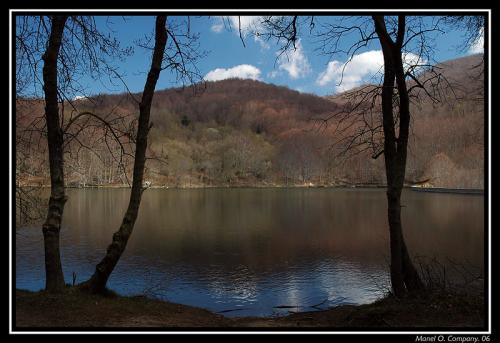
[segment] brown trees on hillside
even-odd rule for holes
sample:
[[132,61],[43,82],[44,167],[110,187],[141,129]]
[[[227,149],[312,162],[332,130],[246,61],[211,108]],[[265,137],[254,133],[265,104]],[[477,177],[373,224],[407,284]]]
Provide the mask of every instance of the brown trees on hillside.
[[[310,95],[317,103],[316,110],[302,111],[291,102],[302,102],[302,94],[297,95],[283,87],[276,89],[274,96],[283,100],[263,99],[257,100],[232,94],[228,84],[248,84],[243,80],[227,80],[215,85],[216,91],[208,85],[206,91],[194,98],[184,97],[184,93],[177,90],[159,91],[155,95],[151,112],[151,120],[154,124],[150,133],[148,154],[151,158],[148,163],[145,177],[156,186],[182,187],[189,186],[244,184],[267,184],[296,185],[306,183],[329,185],[341,183],[370,184],[386,184],[383,154],[376,160],[371,158],[382,151],[383,139],[380,119],[379,104],[375,107],[367,106],[364,118],[342,105],[347,101],[356,102],[361,93],[337,95],[328,100]],[[462,175],[448,179],[434,178],[431,183],[437,187],[482,188],[483,143],[483,105],[465,88],[454,87],[454,92],[446,92],[441,102],[435,104],[427,98],[420,98],[410,106],[412,117],[408,147],[406,182],[421,181],[434,154],[444,153],[453,161],[458,169],[449,172]],[[128,186],[133,168],[133,142],[128,142],[126,136],[120,137],[127,153],[120,161],[121,149],[109,130],[105,136],[105,128],[94,120],[78,137],[79,142],[65,140],[65,184],[69,187]],[[20,185],[49,184],[48,165],[45,160],[46,140],[38,131],[26,127],[38,112],[33,101],[18,101],[16,119],[19,123],[16,132],[17,165]],[[250,143],[248,151],[254,151],[256,159],[269,162],[265,172],[259,179],[243,165],[238,178],[226,178],[221,167],[221,152],[237,137]],[[107,116],[106,120],[111,121],[117,133],[129,130],[130,123],[135,133],[134,103],[124,95],[104,95],[92,100],[95,104],[83,108],[95,113],[119,113],[124,123],[118,122],[119,117]],[[481,56],[472,56],[440,65],[438,70],[453,84],[465,84],[474,88],[477,83],[470,82],[469,74],[475,74],[473,67]],[[313,173],[306,173],[305,181],[299,174],[301,167],[285,167],[287,160],[300,162],[296,157],[295,141],[313,147],[311,163]],[[230,106],[229,116],[233,120],[226,125],[218,125],[214,118],[221,101],[232,103],[238,99],[240,106]],[[202,119],[197,118],[195,102],[212,105]],[[322,119],[342,110],[346,112],[330,119],[326,127]],[[72,125],[73,132],[87,124],[82,119]],[[269,90],[270,85],[253,82],[254,86]],[[181,122],[184,115],[191,119],[189,125],[184,126]],[[352,141],[353,132],[358,132],[360,139]],[[222,100],[218,92],[227,94]],[[80,108],[82,103],[91,100],[77,101]],[[329,104],[331,112],[325,111]]]

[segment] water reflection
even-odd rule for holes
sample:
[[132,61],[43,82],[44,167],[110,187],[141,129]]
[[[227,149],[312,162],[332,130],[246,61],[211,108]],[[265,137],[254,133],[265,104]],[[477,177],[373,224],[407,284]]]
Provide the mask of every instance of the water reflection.
[[[383,190],[285,189],[225,189],[169,190],[149,189],[144,195],[137,224],[124,255],[110,279],[109,286],[123,295],[143,293],[181,303],[203,307],[230,315],[274,315],[299,310],[312,310],[311,306],[320,304],[319,309],[345,303],[368,303],[382,295],[388,289],[388,242],[385,194]],[[411,252],[421,255],[464,261],[479,267],[483,266],[483,196],[430,194],[407,191],[403,197],[403,215],[405,234]],[[110,190],[69,190],[69,200],[66,206],[62,236],[62,256],[66,280],[71,280],[72,271],[77,274],[77,282],[89,277],[110,241],[113,232],[118,228],[128,200],[129,189]],[[16,282],[18,288],[39,289],[44,285],[42,234],[38,228],[22,228],[16,236]]]

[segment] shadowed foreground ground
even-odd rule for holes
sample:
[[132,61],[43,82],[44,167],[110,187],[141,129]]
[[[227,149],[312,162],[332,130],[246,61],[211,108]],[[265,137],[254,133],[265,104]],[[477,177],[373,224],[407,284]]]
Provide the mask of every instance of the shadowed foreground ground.
[[293,327],[353,328],[374,327],[431,327],[435,328],[470,327],[482,328],[484,321],[484,296],[469,296],[439,292],[433,292],[410,299],[397,299],[389,297],[369,305],[355,306],[341,306],[324,311],[299,313],[277,318],[257,318],[253,317],[235,318],[228,318],[203,309],[139,297],[124,297],[115,295],[101,296],[83,294],[76,289],[68,288],[63,294],[53,295],[42,292],[32,292],[16,289],[15,308],[15,324],[18,329],[34,327],[51,327],[55,328],[76,327],[160,327],[186,327],[190,328],[209,327]]

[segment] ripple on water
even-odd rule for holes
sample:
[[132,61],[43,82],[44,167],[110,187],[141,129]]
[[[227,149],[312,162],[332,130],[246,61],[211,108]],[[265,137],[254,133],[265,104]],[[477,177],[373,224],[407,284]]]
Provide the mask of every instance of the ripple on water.
[[[205,308],[229,316],[278,316],[294,311],[317,310],[339,305],[369,303],[384,295],[389,285],[387,255],[388,251],[385,197],[384,191],[342,190],[241,190],[226,192],[220,190],[158,191],[144,193],[139,217],[126,251],[109,280],[109,287],[123,295],[144,294],[171,301]],[[405,193],[405,234],[408,246],[426,257],[440,254],[456,261],[465,260],[480,268],[483,262],[483,198],[449,195]],[[122,211],[112,210],[125,207],[129,192],[122,190],[72,190],[66,206],[61,237],[61,254],[66,281],[71,283],[73,271],[77,276],[77,282],[83,281],[93,273],[96,263],[102,258],[114,232],[121,221]],[[41,228],[35,227],[16,229],[16,287],[37,291],[44,287],[43,244]]]

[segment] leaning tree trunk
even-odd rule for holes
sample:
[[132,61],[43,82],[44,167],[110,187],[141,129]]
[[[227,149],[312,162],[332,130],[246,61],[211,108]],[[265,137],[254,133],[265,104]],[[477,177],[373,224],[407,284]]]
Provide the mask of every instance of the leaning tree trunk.
[[45,113],[47,128],[47,136],[49,155],[49,163],[51,182],[51,192],[47,216],[43,226],[44,246],[45,252],[46,290],[52,292],[60,291],[65,285],[60,256],[59,237],[64,207],[66,200],[64,185],[63,162],[63,134],[60,127],[59,116],[58,98],[57,75],[57,62],[66,20],[68,16],[53,16],[51,22],[51,31],[46,52],[44,53],[43,58],[44,63],[43,70],[43,74],[45,102]]
[[149,129],[149,122],[151,105],[157,81],[159,77],[167,39],[166,24],[166,16],[158,16],[156,19],[155,44],[151,66],[150,70],[148,74],[141,101],[139,105],[140,110],[137,135],[133,174],[133,180],[129,204],[128,208],[118,231],[114,233],[112,243],[108,246],[106,255],[96,267],[96,270],[90,279],[81,285],[81,289],[96,293],[102,293],[105,289],[109,277],[125,249],[137,218],[143,190],[142,186],[143,182],[144,169],[146,158],[147,140]]
[[[405,30],[405,16],[400,16],[398,22],[398,31],[395,43],[387,32],[383,16],[373,16],[375,28],[381,44],[384,58],[384,79],[382,93],[382,107],[384,138],[384,152],[387,182],[388,218],[390,233],[391,264],[390,268],[392,289],[395,296],[400,296],[409,291],[421,289],[423,285],[419,276],[411,261],[403,236],[401,217],[401,195],[404,183],[406,164],[409,127],[410,119],[408,91],[406,85],[402,57],[402,47]],[[399,134],[396,138],[395,119],[393,113],[393,95],[395,82],[396,82],[399,100]]]

